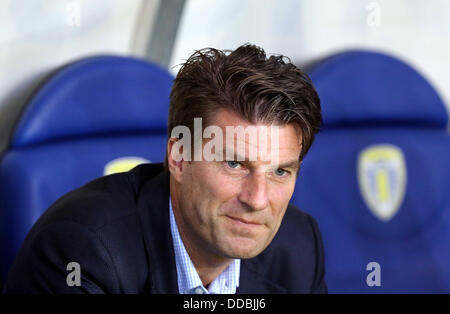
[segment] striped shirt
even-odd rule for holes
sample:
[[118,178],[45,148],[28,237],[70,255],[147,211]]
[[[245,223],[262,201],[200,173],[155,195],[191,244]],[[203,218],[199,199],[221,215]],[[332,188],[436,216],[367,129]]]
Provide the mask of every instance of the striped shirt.
[[240,269],[240,259],[234,259],[228,267],[209,285],[208,290],[204,287],[200,278],[186,250],[180,235],[173,212],[171,200],[169,198],[170,218],[170,225],[174,248],[177,273],[178,289],[180,294],[235,294],[236,290],[239,285]]

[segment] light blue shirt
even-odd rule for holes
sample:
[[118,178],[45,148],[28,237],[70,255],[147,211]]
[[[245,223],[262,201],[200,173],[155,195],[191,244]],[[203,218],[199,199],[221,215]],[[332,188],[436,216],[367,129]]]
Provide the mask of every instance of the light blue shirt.
[[204,287],[198,274],[186,250],[180,235],[173,212],[171,200],[169,198],[170,216],[170,225],[175,255],[179,294],[235,294],[236,290],[239,285],[240,269],[240,259],[234,259],[228,267],[209,285],[208,290]]

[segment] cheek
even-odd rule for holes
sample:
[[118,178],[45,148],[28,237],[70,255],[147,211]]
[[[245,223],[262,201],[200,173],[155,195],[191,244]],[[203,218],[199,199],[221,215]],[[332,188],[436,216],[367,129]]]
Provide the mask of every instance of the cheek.
[[240,182],[235,179],[229,177],[222,174],[213,172],[211,172],[197,176],[192,179],[198,182],[198,189],[197,193],[199,193],[201,198],[207,200],[211,202],[225,202],[234,196],[237,195],[240,189]]
[[292,196],[295,187],[295,183],[283,186],[272,187],[270,199],[271,199],[271,204],[272,214],[274,219],[274,223],[279,224],[288,206]]
[[213,171],[204,170],[197,172],[193,172],[190,181],[190,195],[189,197],[192,203],[192,208],[196,208],[197,222],[203,225],[214,225],[217,217],[227,211],[227,207],[229,207],[233,204],[232,200],[236,197],[240,188],[240,183],[224,175]]

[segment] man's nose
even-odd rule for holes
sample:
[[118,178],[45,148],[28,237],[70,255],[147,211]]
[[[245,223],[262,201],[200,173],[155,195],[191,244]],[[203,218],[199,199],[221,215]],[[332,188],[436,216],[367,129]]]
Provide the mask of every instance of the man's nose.
[[269,204],[268,194],[267,189],[267,179],[264,173],[253,173],[246,178],[242,185],[242,189],[238,197],[239,201],[246,204],[253,210],[262,210],[266,208]]

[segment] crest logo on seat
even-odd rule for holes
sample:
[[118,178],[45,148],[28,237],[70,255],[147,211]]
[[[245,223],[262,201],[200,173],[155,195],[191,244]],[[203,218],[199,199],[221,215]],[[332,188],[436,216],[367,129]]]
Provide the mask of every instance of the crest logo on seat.
[[150,161],[144,158],[138,157],[123,157],[112,160],[105,165],[103,173],[104,175],[108,175],[116,173],[125,172],[130,170],[136,166],[140,164],[146,163],[150,163]]
[[370,146],[359,153],[357,169],[358,183],[363,199],[367,206],[374,215],[381,220],[387,222],[397,213],[403,201],[406,188],[407,177],[405,160],[401,149],[396,146],[389,144],[379,144]]

